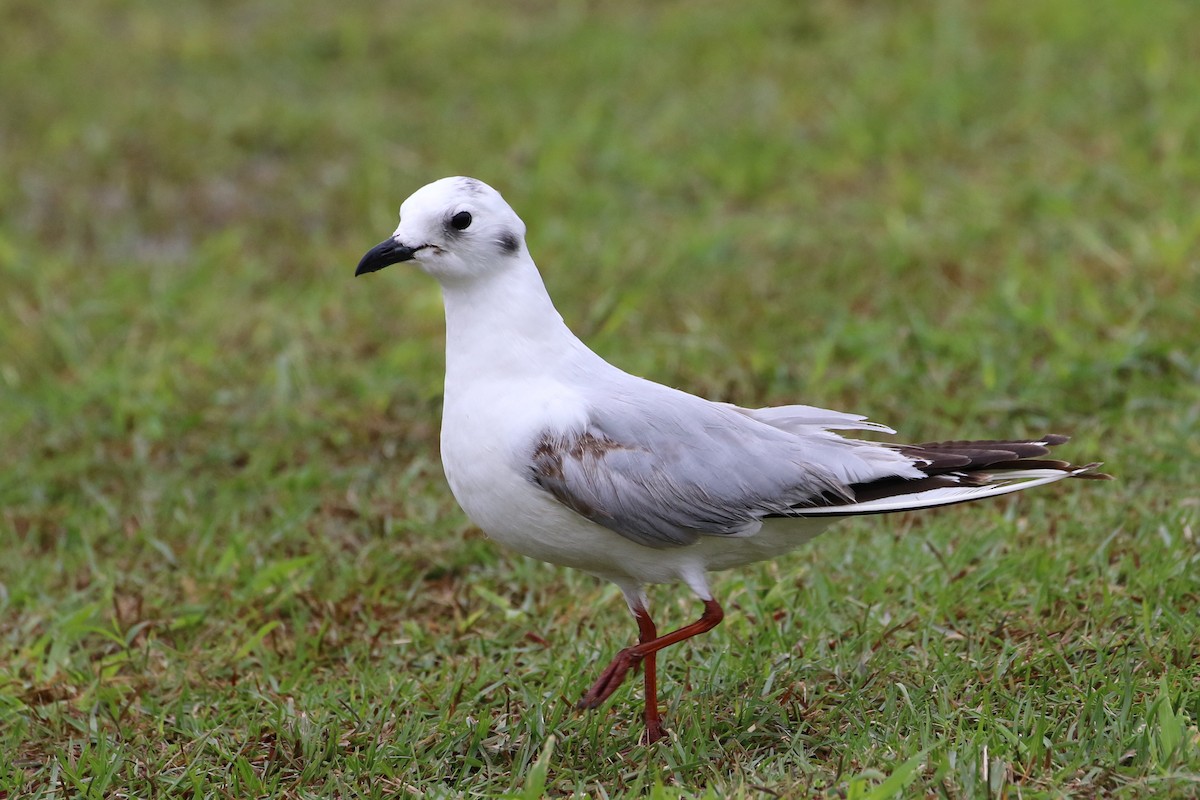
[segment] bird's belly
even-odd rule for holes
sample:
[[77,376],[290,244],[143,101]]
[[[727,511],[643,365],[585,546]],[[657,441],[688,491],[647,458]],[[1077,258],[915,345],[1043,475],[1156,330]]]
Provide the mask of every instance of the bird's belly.
[[824,531],[835,519],[779,518],[764,519],[761,528],[751,536],[732,536],[714,535],[702,537],[693,547],[700,550],[705,569],[715,571],[733,568],[780,557],[801,546]]

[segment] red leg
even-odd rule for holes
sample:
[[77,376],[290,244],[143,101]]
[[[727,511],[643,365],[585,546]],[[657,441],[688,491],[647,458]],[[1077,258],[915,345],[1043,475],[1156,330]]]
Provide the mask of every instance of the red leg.
[[[643,660],[644,678],[645,724],[644,740],[648,744],[657,741],[665,736],[659,711],[657,693],[656,652],[649,652]],[[634,612],[639,628],[639,644],[645,644],[657,639],[657,629],[647,610],[643,608],[635,608]]]
[[656,666],[655,655],[659,650],[710,630],[723,620],[723,611],[716,600],[706,600],[703,614],[697,621],[660,637],[656,635],[656,629],[647,612],[634,610],[639,625],[640,639],[638,644],[624,649],[619,652],[579,703],[578,708],[596,708],[618,688],[631,668],[644,661],[646,669],[646,710],[647,740],[652,742],[664,735],[658,710],[656,692]]

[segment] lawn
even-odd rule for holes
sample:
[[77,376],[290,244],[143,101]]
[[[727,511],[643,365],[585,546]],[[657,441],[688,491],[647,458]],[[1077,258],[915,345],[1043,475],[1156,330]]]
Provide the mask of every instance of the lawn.
[[[198,2],[8,0],[0,12],[0,537],[0,797],[626,797],[1196,797],[1200,785],[1200,8],[1191,0],[688,2]],[[500,189],[529,225],[529,246],[566,321],[601,354],[627,370],[713,398],[749,405],[800,402],[866,413],[912,440],[1068,433],[1072,461],[1104,460],[1116,483],[1067,482],[984,504],[844,524],[786,559],[715,578],[726,622],[659,658],[667,741],[640,746],[640,689],[635,680],[595,714],[572,705],[636,628],[614,586],[500,550],[467,521],[445,487],[437,452],[444,335],[437,285],[403,266],[353,280],[357,258],[394,229],[399,202],[424,183],[449,174],[475,175]],[[650,598],[663,629],[695,619],[700,608],[684,587],[656,587]]]

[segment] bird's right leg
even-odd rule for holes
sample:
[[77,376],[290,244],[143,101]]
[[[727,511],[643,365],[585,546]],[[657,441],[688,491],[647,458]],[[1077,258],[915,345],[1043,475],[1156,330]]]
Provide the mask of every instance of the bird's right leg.
[[[642,605],[630,605],[639,624],[640,639],[639,644],[620,650],[577,706],[582,709],[596,708],[618,688],[631,668],[646,661],[647,693],[647,737],[650,742],[663,736],[657,705],[656,690],[656,664],[653,657],[659,650],[710,630],[723,620],[723,609],[714,599],[706,599],[704,612],[697,621],[662,636],[657,636],[653,621]],[[655,694],[652,700],[651,691]]]
[[[657,696],[656,651],[650,651],[643,660],[644,680],[645,726],[644,739],[647,744],[655,742],[665,736],[660,715]],[[646,644],[657,638],[657,629],[648,611],[643,607],[635,607],[633,612],[639,627],[639,644]]]

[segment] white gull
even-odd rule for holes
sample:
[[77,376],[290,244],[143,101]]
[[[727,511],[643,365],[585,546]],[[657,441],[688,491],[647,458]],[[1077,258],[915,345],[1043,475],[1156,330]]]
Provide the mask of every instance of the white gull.
[[[633,666],[644,665],[646,740],[665,736],[657,700],[655,653],[665,647],[713,628],[724,615],[710,590],[707,573],[777,557],[813,538],[840,517],[930,508],[1005,494],[1070,477],[1104,478],[1094,464],[1078,466],[1044,456],[1067,437],[894,445],[843,437],[834,430],[895,431],[857,415],[800,405],[752,409],[711,401],[625,373],[597,356],[570,331],[552,303],[525,243],[525,225],[497,191],[473,178],[450,177],[422,187],[401,205],[399,228],[360,260],[356,276],[408,260],[441,283],[446,315],[446,367],[441,454],[450,489],[471,520],[491,538],[529,557],[579,569],[613,582],[621,589],[639,627],[639,643],[620,651],[579,704],[594,709],[612,694]],[[648,611],[645,585],[684,581],[705,604],[698,621],[660,637]]]

